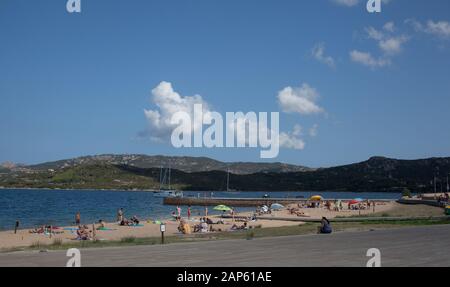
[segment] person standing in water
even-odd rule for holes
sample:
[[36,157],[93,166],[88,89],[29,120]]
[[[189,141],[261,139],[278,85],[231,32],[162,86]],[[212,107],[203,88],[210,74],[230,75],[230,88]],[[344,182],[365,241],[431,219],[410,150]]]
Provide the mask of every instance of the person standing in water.
[[188,206],[187,213],[188,220],[190,220],[191,214],[191,206]]
[[178,205],[177,207],[177,216],[178,220],[181,220],[181,209]]
[[75,216],[75,223],[76,225],[80,225],[81,221],[81,217],[80,212],[77,212]]

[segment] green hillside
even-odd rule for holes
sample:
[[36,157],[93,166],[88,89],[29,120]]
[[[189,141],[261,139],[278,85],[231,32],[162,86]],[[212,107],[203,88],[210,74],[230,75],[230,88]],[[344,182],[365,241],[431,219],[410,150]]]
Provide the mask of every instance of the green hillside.
[[[230,189],[242,191],[344,191],[399,192],[406,188],[414,192],[429,192],[433,190],[431,183],[434,176],[438,177],[438,190],[446,188],[445,178],[450,172],[450,158],[435,158],[419,160],[398,160],[379,157],[375,157],[364,162],[348,165],[301,172],[261,172],[249,174],[230,174]],[[17,171],[4,174],[0,174],[0,186],[6,187],[98,189],[145,190],[159,188],[160,168],[144,168],[123,164],[114,164],[98,162],[79,165],[53,170],[48,169]],[[196,191],[221,191],[226,189],[227,172],[219,170],[213,171],[188,172],[172,169],[172,188]]]

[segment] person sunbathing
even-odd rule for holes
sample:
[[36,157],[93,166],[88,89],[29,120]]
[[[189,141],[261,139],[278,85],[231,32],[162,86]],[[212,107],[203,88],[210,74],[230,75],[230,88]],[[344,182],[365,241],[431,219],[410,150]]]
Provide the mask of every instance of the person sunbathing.
[[239,230],[244,230],[248,229],[248,226],[246,222],[241,226],[237,226],[239,225],[234,224],[231,228],[232,231]]
[[303,212],[299,212],[301,211],[295,213],[297,217],[310,217],[310,216]]
[[98,224],[100,225],[95,229],[100,230],[104,230],[106,228],[105,224],[103,220],[99,220]]
[[87,226],[79,226],[78,230],[77,231],[77,236],[76,240],[89,240],[90,238],[90,232]]
[[208,224],[205,222],[204,222],[200,224],[200,232],[205,233],[209,232],[208,231]]
[[134,225],[138,225],[140,222],[140,221],[137,216],[133,216],[130,220]]
[[44,227],[38,227],[40,228],[36,228],[34,229],[29,231],[29,233],[34,234],[40,234],[44,233]]
[[132,222],[124,218],[123,218],[121,222],[120,221],[120,226],[129,226],[133,223]]

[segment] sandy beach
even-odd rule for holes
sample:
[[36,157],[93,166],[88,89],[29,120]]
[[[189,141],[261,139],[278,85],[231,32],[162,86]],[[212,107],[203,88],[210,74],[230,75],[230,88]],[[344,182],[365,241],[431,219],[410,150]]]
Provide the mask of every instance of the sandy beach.
[[[340,217],[346,217],[362,215],[369,215],[374,213],[373,208],[364,210],[348,210],[346,205],[341,212],[330,210],[324,207],[316,208],[300,208],[296,205],[290,205],[279,211],[272,211],[272,213],[263,216],[269,218],[266,220],[248,221],[248,228],[265,228],[298,225],[303,223],[296,221],[290,221],[270,220],[269,217],[298,218],[304,217],[306,218],[319,219],[323,217],[331,218]],[[34,245],[49,245],[58,242],[64,243],[77,242],[76,226],[68,226],[66,227],[59,227],[54,230],[54,234],[42,234],[30,233],[31,229],[24,229],[18,230],[16,235],[13,231],[4,231],[0,232],[0,249],[8,249],[22,247],[28,247]],[[102,241],[117,241],[129,237],[140,238],[157,237],[161,236],[160,229],[160,225],[151,221],[141,221],[139,226],[121,226],[117,223],[105,223],[106,230],[95,230],[95,239]],[[237,219],[223,219],[218,216],[211,216],[209,217],[214,223],[221,219],[224,224],[216,224],[212,225],[215,230],[219,230],[223,232],[233,232],[231,229],[234,224],[240,226],[244,223]],[[174,220],[167,220],[165,236],[186,236],[178,231],[179,223]],[[375,209],[375,213],[382,213],[393,209],[397,204],[393,202],[378,202]],[[200,223],[200,217],[196,216],[187,221],[193,230],[193,226]],[[236,213],[236,217],[246,216],[247,217],[253,216],[251,212]],[[288,210],[294,208],[302,215],[293,214]],[[87,224],[92,235],[93,228],[93,224]]]

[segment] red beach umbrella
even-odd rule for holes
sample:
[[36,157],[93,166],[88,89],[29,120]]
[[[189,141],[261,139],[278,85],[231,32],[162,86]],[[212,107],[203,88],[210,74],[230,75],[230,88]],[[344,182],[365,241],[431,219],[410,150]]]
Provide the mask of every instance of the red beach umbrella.
[[353,199],[355,200],[350,200],[349,203],[351,205],[359,204],[360,202],[360,201]]

